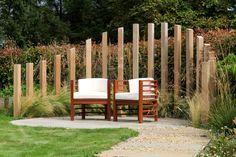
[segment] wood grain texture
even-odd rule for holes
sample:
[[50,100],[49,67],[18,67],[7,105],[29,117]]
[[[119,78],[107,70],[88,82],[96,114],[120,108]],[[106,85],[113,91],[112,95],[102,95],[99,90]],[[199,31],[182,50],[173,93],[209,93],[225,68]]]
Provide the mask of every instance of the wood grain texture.
[[56,95],[60,95],[61,85],[61,55],[57,55],[55,56],[54,65],[54,77],[55,91]]
[[174,28],[174,97],[176,101],[177,99],[178,101],[180,92],[181,88],[180,83],[181,75],[180,77],[181,73],[181,43],[182,45],[181,36],[181,25],[175,25]]
[[209,58],[210,44],[204,44],[204,48],[203,57],[204,62],[206,62],[210,59]]
[[191,29],[187,29],[186,32],[186,96],[189,97],[193,94],[193,70],[194,64],[193,55],[194,57],[193,48],[193,30]]
[[33,96],[34,92],[33,79],[33,74],[34,76],[33,69],[33,63],[26,63],[26,96]]
[[92,78],[92,41],[91,39],[87,39],[86,42],[86,78]]
[[168,23],[161,23],[161,97],[163,101],[165,101],[169,98],[167,98],[168,90]]
[[139,24],[133,24],[133,78],[139,78]]
[[19,64],[15,64],[14,67],[14,83],[13,81],[14,85],[13,83],[14,88],[13,99],[14,106],[13,113],[14,117],[16,117],[20,115],[21,105],[21,93],[22,95],[21,86],[21,65]]
[[107,71],[108,57],[107,59],[108,55],[108,37],[107,32],[103,32],[102,35],[102,76],[103,78],[107,78]]
[[204,38],[201,36],[197,36],[196,45],[196,54],[197,52],[196,57],[196,91],[199,92],[200,92],[201,86],[201,66],[203,61],[203,57],[204,43]]
[[202,96],[201,96],[204,101],[204,106],[201,106],[201,120],[202,122],[206,122],[208,119],[208,115],[210,107],[210,93],[209,89],[210,81],[210,63],[208,62],[203,62],[202,65],[202,85],[201,92]]
[[118,28],[118,80],[123,80],[124,78],[124,62],[123,55],[124,51],[123,53],[124,43],[124,29],[125,28],[122,27]]
[[47,73],[46,60],[42,60],[40,63],[40,86],[41,94],[42,96],[46,96],[47,94]]
[[148,77],[152,77],[153,79],[154,75],[154,32],[155,34],[154,29],[154,23],[148,23]]

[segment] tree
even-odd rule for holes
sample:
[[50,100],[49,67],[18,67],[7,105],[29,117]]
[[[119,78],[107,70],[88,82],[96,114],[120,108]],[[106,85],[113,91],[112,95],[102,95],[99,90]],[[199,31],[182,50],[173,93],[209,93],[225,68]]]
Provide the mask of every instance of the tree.
[[38,44],[47,44],[53,41],[60,41],[65,40],[69,31],[68,26],[64,22],[60,21],[59,17],[54,14],[54,12],[47,7],[45,2],[36,0],[1,0],[1,8],[2,12],[1,17],[1,22],[3,25],[3,29],[7,37],[16,41],[17,45],[21,47],[25,47],[29,44],[37,45]]

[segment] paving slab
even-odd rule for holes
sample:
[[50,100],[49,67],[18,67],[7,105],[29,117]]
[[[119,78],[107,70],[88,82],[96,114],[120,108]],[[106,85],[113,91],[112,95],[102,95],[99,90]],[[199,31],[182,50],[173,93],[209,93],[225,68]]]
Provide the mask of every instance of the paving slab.
[[79,117],[75,117],[75,121],[70,121],[69,117],[42,118],[38,118],[17,120],[10,122],[15,125],[26,126],[39,127],[48,127],[71,128],[85,129],[108,128],[128,128],[133,129],[139,132],[139,134],[137,137],[131,138],[114,146],[109,150],[105,151],[97,156],[104,157],[190,157],[194,156],[206,146],[209,141],[208,132],[205,130],[194,128],[189,125],[188,121],[179,119],[164,118],[160,118],[158,122],[153,122],[153,119],[145,118],[143,124],[139,124],[136,117],[120,117],[118,122],[108,121],[104,120],[104,117],[100,116],[88,116],[85,121]]
[[23,126],[42,127],[50,127],[71,128],[87,129],[106,128],[134,128],[132,129],[139,128],[145,128],[148,126],[159,127],[157,128],[166,127],[175,128],[177,127],[184,126],[188,125],[188,121],[179,119],[163,118],[159,118],[159,122],[155,122],[150,118],[144,118],[144,122],[143,124],[139,124],[136,117],[120,117],[118,122],[116,122],[104,120],[104,117],[100,116],[90,116],[86,117],[86,120],[82,120],[80,117],[76,116],[74,121],[70,121],[70,117],[61,117],[45,118],[41,118],[23,119],[11,121],[12,124],[17,125]]

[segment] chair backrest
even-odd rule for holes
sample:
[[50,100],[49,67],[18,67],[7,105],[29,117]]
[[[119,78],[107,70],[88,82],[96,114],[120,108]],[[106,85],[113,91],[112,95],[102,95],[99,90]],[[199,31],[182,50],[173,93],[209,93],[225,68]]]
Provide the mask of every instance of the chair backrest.
[[[136,79],[130,79],[129,82],[129,92],[134,93],[139,93],[139,80],[155,80],[152,78],[138,78]],[[145,85],[145,82],[144,83]]]
[[89,78],[87,79],[79,79],[78,82],[78,91],[81,92],[107,92],[107,89],[108,79],[102,78]]

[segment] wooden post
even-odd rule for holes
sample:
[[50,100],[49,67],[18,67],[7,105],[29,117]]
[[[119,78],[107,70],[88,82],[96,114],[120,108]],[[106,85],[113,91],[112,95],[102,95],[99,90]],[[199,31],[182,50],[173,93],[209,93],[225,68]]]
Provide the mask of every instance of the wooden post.
[[209,60],[209,56],[210,44],[204,44],[204,50],[203,55],[203,59],[205,62]]
[[154,75],[154,37],[155,39],[154,34],[154,23],[148,23],[148,77],[152,77],[153,79]]
[[216,67],[217,69],[216,64],[216,60],[215,53],[214,51],[210,51],[209,54],[209,61],[208,61],[210,65],[209,64],[210,68],[210,82],[209,86],[210,96],[210,100],[211,102],[214,97],[215,97],[216,91]]
[[57,55],[55,56],[54,67],[54,77],[55,83],[54,81],[55,85],[55,91],[56,95],[60,95],[61,83],[61,55]]
[[69,79],[71,80],[75,80],[75,68],[76,70],[75,66],[76,68],[75,61],[75,50],[76,52],[75,48],[71,48],[69,52],[68,53],[69,70]]
[[202,79],[201,77],[202,86],[201,91],[202,97],[205,103],[204,102],[204,106],[201,106],[201,110],[202,114],[201,119],[202,122],[206,122],[208,119],[208,115],[210,107],[210,97],[209,93],[210,94],[209,90],[210,74],[210,66],[209,62],[203,62],[202,65]]
[[175,100],[178,100],[180,91],[181,90],[180,82],[181,76],[180,78],[181,72],[181,43],[182,45],[181,38],[181,25],[175,25],[174,30],[174,96]]
[[161,23],[161,90],[162,100],[165,101],[167,100],[168,84],[168,23]]
[[41,94],[42,96],[46,96],[47,94],[47,82],[46,77],[47,79],[46,64],[46,60],[42,60],[40,63],[40,84]]
[[186,36],[186,96],[189,97],[190,97],[193,91],[192,92],[193,88],[193,62],[194,64],[193,57],[193,30],[191,29],[187,29]]
[[108,41],[107,32],[103,32],[102,37],[102,76],[103,78],[107,78],[107,66],[108,58],[107,60],[108,54]]
[[123,74],[124,70],[123,69],[123,53],[124,39],[124,35],[123,37],[124,32],[124,28],[123,27],[119,27],[121,28],[118,28],[118,80],[123,80],[123,76],[124,78]]
[[133,78],[139,78],[139,24],[133,24]]
[[21,107],[21,92],[22,94],[21,89],[21,65],[19,64],[15,64],[14,67],[14,95],[13,93],[14,106],[13,113],[14,117],[16,117],[20,115]]
[[33,63],[26,63],[26,96],[31,96],[29,97],[33,96],[34,91],[33,82],[33,74],[34,76],[33,71]]
[[92,41],[91,39],[87,39],[86,42],[86,78],[91,78],[92,76]]
[[196,91],[199,92],[200,92],[201,86],[201,66],[203,59],[204,42],[204,38],[201,36],[197,36],[196,45],[196,54],[197,52],[196,59]]

